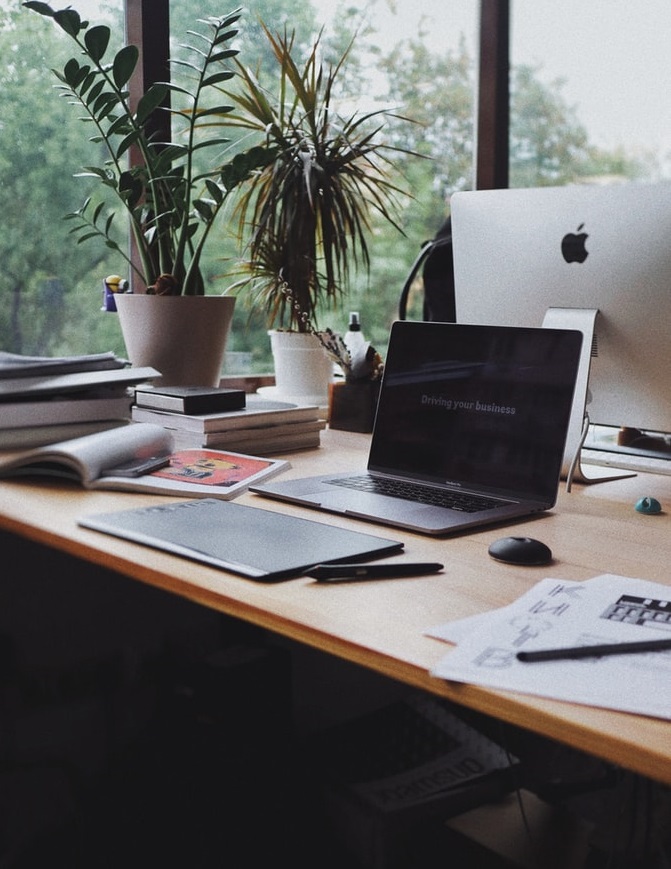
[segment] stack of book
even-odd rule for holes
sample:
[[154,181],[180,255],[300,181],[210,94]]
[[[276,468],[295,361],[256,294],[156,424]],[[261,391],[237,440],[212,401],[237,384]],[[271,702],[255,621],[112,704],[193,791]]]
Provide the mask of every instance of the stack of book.
[[[131,416],[133,421],[158,423],[171,432],[176,449],[201,448],[205,447],[237,451],[257,455],[265,455],[317,447],[320,443],[320,432],[327,426],[319,407],[266,399],[256,395],[224,396],[230,409],[223,409],[221,396],[217,406],[215,393],[237,393],[238,390],[214,390],[209,404],[205,395],[196,404],[196,395],[189,396],[193,402],[180,401],[179,390],[137,388]],[[238,407],[230,406],[237,401]]]
[[128,367],[128,363],[111,352],[67,357],[38,357],[0,352],[0,449],[24,449],[58,442],[130,423],[133,386],[158,376],[159,372],[152,368]]

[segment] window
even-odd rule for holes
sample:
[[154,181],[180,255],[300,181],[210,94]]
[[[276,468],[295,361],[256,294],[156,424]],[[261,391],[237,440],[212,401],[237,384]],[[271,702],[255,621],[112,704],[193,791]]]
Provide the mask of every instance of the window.
[[[668,107],[664,91],[669,64],[660,35],[668,32],[671,15],[665,0],[645,0],[643,6],[603,0],[582,6],[531,0],[405,0],[333,5],[332,0],[267,0],[246,12],[240,47],[244,61],[245,40],[258,39],[257,13],[274,28],[293,27],[305,42],[324,24],[331,43],[340,47],[356,32],[355,49],[344,81],[358,101],[375,97],[420,122],[416,125],[400,122],[388,128],[389,141],[421,152],[423,159],[397,159],[400,178],[413,195],[402,199],[401,222],[405,236],[375,224],[371,276],[355,275],[341,311],[325,311],[320,324],[345,329],[350,308],[360,312],[366,334],[380,346],[396,313],[399,291],[422,242],[431,238],[448,212],[450,192],[466,187],[562,183],[599,178],[668,176]],[[107,348],[124,352],[115,318],[101,314],[102,278],[124,267],[96,242],[73,244],[61,215],[81,207],[91,182],[73,175],[99,157],[72,108],[54,97],[51,68],[69,56],[70,47],[47,20],[6,0],[0,0],[0,36],[3,58],[11,58],[2,71],[0,190],[6,229],[1,238],[3,266],[0,276],[0,347],[26,353],[91,352]],[[126,9],[130,42],[145,41],[145,75],[162,78],[169,49],[168,10],[173,41],[195,15],[188,0],[81,0],[72,4],[90,18],[111,21],[119,35]],[[258,312],[248,325],[248,311],[240,304],[231,346],[254,371],[269,369],[264,326]],[[236,255],[223,237],[212,254],[213,275],[225,275],[226,259]],[[197,16],[221,12],[221,3],[199,0]],[[508,27],[510,22],[511,107],[508,138]]]
[[[98,196],[100,185],[86,178],[73,178],[84,165],[100,165],[102,158],[74,109],[52,91],[57,82],[51,71],[72,55],[72,43],[49,20],[5,0],[0,0],[3,57],[14,58],[3,72],[3,125],[0,143],[0,173],[3,213],[11,217],[0,241],[4,266],[0,276],[0,346],[13,352],[51,354],[124,349],[115,316],[101,313],[102,278],[125,268],[98,240],[76,244],[62,216],[79,208],[90,193]],[[443,0],[423,0],[422,4],[400,0],[393,13],[383,0],[376,0],[359,13],[344,5],[335,9],[327,0],[266,0],[258,10],[273,28],[294,26],[305,42],[325,23],[331,43],[341,46],[358,32],[346,83],[352,95],[361,100],[361,82],[366,81],[366,98],[374,97],[421,121],[421,126],[399,122],[389,127],[389,142],[422,152],[423,159],[398,159],[401,183],[414,195],[402,198],[400,217],[406,236],[376,224],[371,276],[355,275],[342,310],[325,312],[321,324],[346,329],[349,308],[359,310],[369,338],[381,344],[396,313],[398,296],[406,274],[422,242],[433,235],[445,217],[451,190],[473,185],[473,97],[476,72],[478,3],[474,0],[454,0],[446,21]],[[130,42],[145,40],[145,76],[163,77],[162,58],[167,46],[166,15],[169,6],[172,37],[193,23],[193,4],[184,0],[130,0],[80,0],[72,5],[90,20],[111,23],[115,48],[123,39],[123,14],[126,9]],[[240,304],[231,347],[254,370],[268,370],[270,357],[262,320],[257,312],[248,323],[248,311]],[[258,35],[257,10],[247,13],[241,43]],[[213,273],[218,274],[231,250],[222,238],[220,249],[212,252]],[[221,13],[221,3],[201,0],[197,16]],[[143,29],[143,13],[151,25]]]
[[549,0],[513,0],[511,22],[511,66],[510,186],[531,186],[577,182],[639,180],[657,180],[671,177],[671,103],[668,96],[671,68],[667,36],[671,29],[671,5],[665,0],[645,0],[636,4],[619,0],[593,0],[589,3],[570,0],[558,4]]
[[[97,146],[88,141],[87,129],[77,118],[76,110],[58,97],[52,68],[62,66],[72,52],[65,36],[47,19],[11,0],[0,0],[0,52],[4,60],[0,72],[0,205],[3,215],[3,231],[0,235],[0,348],[28,354],[52,354],[123,349],[117,325],[99,314],[102,297],[102,278],[120,266],[108,257],[105,248],[71,242],[63,215],[80,207],[91,187],[90,179],[72,178],[82,167],[100,161]],[[88,16],[113,23],[123,36],[121,0],[116,5],[88,0],[82,6]]]

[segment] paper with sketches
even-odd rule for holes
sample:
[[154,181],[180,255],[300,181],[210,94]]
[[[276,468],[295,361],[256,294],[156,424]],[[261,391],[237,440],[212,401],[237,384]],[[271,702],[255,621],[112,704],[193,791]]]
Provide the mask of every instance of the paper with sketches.
[[663,718],[671,718],[671,651],[537,663],[520,663],[515,656],[521,650],[631,641],[668,637],[671,633],[671,587],[638,579],[606,574],[583,582],[546,578],[512,604],[497,610],[431,629],[428,634],[458,644],[456,648],[445,655],[431,673],[441,678]]

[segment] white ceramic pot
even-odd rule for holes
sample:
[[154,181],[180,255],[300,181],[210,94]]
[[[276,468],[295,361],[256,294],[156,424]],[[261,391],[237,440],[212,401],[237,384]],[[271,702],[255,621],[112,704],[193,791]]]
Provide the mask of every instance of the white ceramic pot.
[[274,363],[275,387],[268,391],[279,399],[317,405],[323,407],[328,406],[328,387],[333,378],[333,362],[329,359],[317,337],[314,334],[275,330],[269,331]]
[[141,294],[118,294],[115,298],[121,328],[129,360],[135,366],[152,366],[161,372],[160,382],[165,385],[217,386],[220,381],[226,345],[231,325],[236,298],[229,296],[180,296],[170,297]]

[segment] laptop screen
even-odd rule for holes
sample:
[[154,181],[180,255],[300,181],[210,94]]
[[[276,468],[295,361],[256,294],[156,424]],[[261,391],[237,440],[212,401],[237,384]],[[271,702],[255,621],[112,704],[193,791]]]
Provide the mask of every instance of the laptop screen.
[[400,321],[393,324],[367,469],[438,484],[447,483],[491,493],[554,500],[558,483],[583,335],[575,331]]

